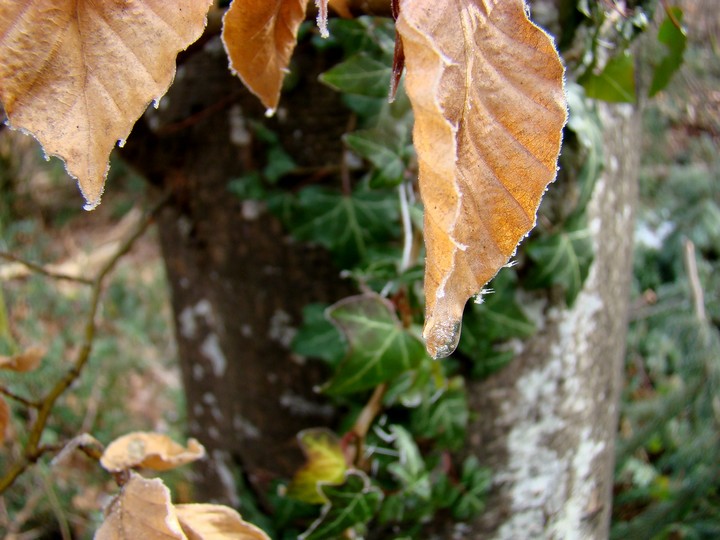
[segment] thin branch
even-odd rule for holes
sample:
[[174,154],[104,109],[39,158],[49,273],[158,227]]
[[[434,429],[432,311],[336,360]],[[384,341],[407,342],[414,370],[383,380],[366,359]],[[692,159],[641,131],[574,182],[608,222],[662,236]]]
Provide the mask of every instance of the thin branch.
[[97,323],[96,318],[106,278],[124,255],[128,253],[134,244],[146,231],[159,211],[169,198],[166,194],[146,215],[144,219],[136,228],[120,245],[118,249],[99,271],[93,281],[89,311],[86,320],[83,341],[71,368],[54,386],[40,403],[37,416],[29,432],[28,439],[23,452],[23,458],[12,466],[0,480],[0,494],[10,487],[18,476],[42,455],[44,449],[40,447],[40,440],[56,401],[79,377],[88,361],[93,347]]
[[59,272],[55,272],[46,268],[41,265],[25,260],[10,253],[5,251],[0,251],[0,258],[23,265],[30,270],[34,272],[53,279],[69,281],[86,285],[93,285],[93,280]]
[[28,408],[39,408],[40,404],[36,402],[27,399],[14,393],[10,390],[4,386],[0,386],[0,394],[1,394],[23,405]]
[[403,239],[404,237],[402,258],[400,268],[401,273],[407,270],[412,266],[412,259],[414,239],[412,224],[410,216],[408,190],[411,189],[409,183],[403,182],[398,187],[402,222],[403,228]]

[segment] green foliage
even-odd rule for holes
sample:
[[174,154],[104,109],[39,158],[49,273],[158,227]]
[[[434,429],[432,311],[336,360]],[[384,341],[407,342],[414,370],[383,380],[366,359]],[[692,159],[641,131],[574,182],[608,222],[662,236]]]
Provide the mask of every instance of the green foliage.
[[416,367],[426,355],[423,343],[405,329],[397,318],[393,306],[380,297],[373,295],[367,295],[347,298],[330,307],[327,312],[328,318],[338,326],[348,340],[348,354],[339,366],[332,379],[323,387],[323,391],[329,394],[345,394],[370,389]]
[[598,75],[588,72],[586,76],[579,80],[585,89],[588,97],[610,102],[629,103],[634,103],[636,99],[634,58],[629,51],[625,51],[608,61],[603,70]]
[[650,97],[654,96],[668,85],[673,75],[681,66],[687,43],[687,38],[684,30],[681,25],[683,17],[683,13],[681,9],[677,7],[669,7],[666,16],[659,29],[657,37],[658,42],[667,47],[667,53],[655,67],[650,88],[648,93]]
[[329,502],[324,506],[320,517],[299,538],[303,540],[320,540],[340,538],[349,530],[364,529],[364,525],[375,515],[383,497],[382,492],[376,487],[372,485],[367,475],[360,471],[350,471],[346,474],[344,483],[336,486],[321,485],[319,489]]

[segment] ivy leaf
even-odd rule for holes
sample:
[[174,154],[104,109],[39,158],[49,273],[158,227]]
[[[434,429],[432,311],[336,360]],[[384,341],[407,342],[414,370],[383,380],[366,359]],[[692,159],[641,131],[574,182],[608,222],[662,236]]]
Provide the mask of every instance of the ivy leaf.
[[175,0],[171,2],[100,2],[85,0],[58,2],[50,0],[35,0],[24,2],[4,1],[0,6],[0,97],[12,128],[28,131],[42,144],[46,154],[61,157],[65,162],[68,173],[78,180],[89,210],[99,204],[108,170],[108,158],[115,144],[127,138],[134,124],[152,101],[156,102],[166,93],[175,75],[175,56],[202,35],[211,0]]
[[615,103],[635,103],[635,78],[634,59],[628,50],[610,59],[605,66],[602,72],[597,75],[590,73],[577,81],[585,88],[587,97]]
[[515,252],[516,246],[534,225],[540,200],[549,183],[555,178],[563,125],[566,120],[566,103],[563,88],[564,69],[550,37],[527,18],[525,0],[506,0],[439,2],[435,0],[402,1],[396,28],[403,41],[406,63],[406,90],[415,113],[414,139],[418,156],[420,189],[425,209],[424,231],[427,255],[425,279],[426,315],[424,335],[428,352],[435,358],[451,355],[459,340],[462,315],[467,300],[478,293]]
[[579,196],[569,219],[583,214],[591,198],[596,181],[604,165],[604,156],[603,147],[604,143],[602,123],[595,108],[590,104],[586,98],[584,90],[580,85],[572,83],[567,86],[567,96],[570,113],[567,127],[576,135],[582,149],[580,170],[578,174],[577,183],[580,189]]
[[274,112],[279,102],[282,85],[297,39],[298,30],[306,14],[307,0],[234,0],[227,11],[223,19],[222,39],[230,61],[231,70],[237,74],[250,91],[258,97],[270,113]]
[[394,129],[388,129],[384,126],[380,126],[367,130],[361,130],[345,135],[343,139],[348,146],[359,155],[372,163],[375,168],[375,172],[370,182],[370,186],[375,188],[396,186],[403,181],[404,175],[411,152],[409,148],[409,133],[403,129],[401,124],[397,124]]
[[654,68],[653,77],[649,91],[649,96],[652,97],[665,88],[669,83],[672,77],[682,64],[687,42],[687,38],[684,28],[677,26],[682,23],[683,13],[680,7],[672,6],[667,13],[666,17],[660,26],[657,38],[667,49],[667,53],[658,65]]
[[526,285],[530,287],[549,287],[553,285],[560,285],[564,288],[567,305],[571,306],[579,293],[588,274],[594,255],[592,239],[590,231],[581,219],[575,225],[568,223],[568,229],[554,234],[544,238],[540,238],[528,243],[525,253],[536,263],[527,276]]
[[330,307],[327,312],[327,316],[342,332],[348,341],[349,351],[333,377],[322,390],[329,394],[344,394],[362,391],[372,388],[418,366],[425,356],[424,348],[421,342],[404,328],[398,319],[392,304],[376,294],[365,294],[344,299]]
[[390,430],[394,438],[394,443],[399,455],[399,460],[388,465],[388,470],[404,488],[405,494],[414,495],[425,500],[429,499],[431,495],[431,487],[429,473],[416,442],[408,431],[399,425],[392,425]]
[[492,475],[489,469],[480,466],[476,457],[472,456],[465,460],[460,480],[464,491],[452,507],[453,516],[458,520],[468,520],[478,515],[484,510],[486,498],[491,486]]
[[317,487],[321,484],[338,484],[343,482],[347,468],[345,457],[337,436],[329,430],[320,428],[302,430],[298,435],[298,440],[307,461],[295,474],[287,490],[288,496],[306,503],[315,504],[326,503],[327,499]]
[[342,337],[336,326],[331,323],[325,316],[326,305],[320,304],[311,304],[303,307],[303,323],[292,341],[292,350],[297,354],[308,357],[319,358],[336,366],[346,354],[346,347]]
[[321,81],[339,92],[353,94],[370,97],[381,98],[387,97],[390,85],[391,69],[388,64],[365,53],[361,52],[340,63],[324,73],[320,77]]
[[461,448],[465,440],[466,431],[469,418],[469,411],[466,392],[464,388],[462,378],[455,378],[450,381],[451,387],[435,397],[427,394],[418,407],[411,411],[411,429],[416,436],[433,439],[437,448],[453,450],[457,450]]
[[397,209],[394,199],[379,191],[357,191],[350,195],[344,195],[339,192],[317,186],[311,186],[300,191],[286,221],[293,235],[298,239],[317,243],[331,250],[342,267],[346,268],[355,264],[367,255],[369,245],[380,242],[395,234],[397,230]]
[[320,517],[298,539],[303,540],[318,540],[342,538],[346,530],[366,523],[376,514],[383,497],[382,492],[376,487],[371,485],[370,481],[366,474],[358,470],[348,471],[345,477],[345,481],[339,486],[321,486],[320,490],[329,502],[323,508]]

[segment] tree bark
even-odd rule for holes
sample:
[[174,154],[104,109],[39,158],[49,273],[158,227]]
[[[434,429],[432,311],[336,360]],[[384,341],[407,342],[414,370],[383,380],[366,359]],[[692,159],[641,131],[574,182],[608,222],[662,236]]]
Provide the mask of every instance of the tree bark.
[[639,116],[633,106],[600,105],[604,129],[605,168],[597,184],[587,213],[595,246],[595,258],[588,278],[572,309],[551,305],[543,311],[537,335],[524,344],[523,352],[504,370],[470,387],[471,407],[478,415],[470,428],[469,451],[494,473],[493,487],[485,512],[474,524],[455,526],[452,538],[489,539],[545,538],[550,539],[600,539],[608,537],[612,495],[615,439],[627,323],[632,256],[633,211],[636,197],[639,162]]
[[295,91],[286,92],[275,119],[266,120],[260,105],[229,72],[224,49],[215,38],[181,65],[175,83],[157,111],[150,110],[130,138],[123,155],[155,185],[171,192],[171,201],[157,222],[170,287],[178,348],[185,390],[189,432],[208,449],[209,458],[199,465],[195,477],[196,499],[239,505],[236,471],[243,470],[250,484],[262,495],[273,478],[290,476],[302,461],[294,436],[304,428],[332,423],[335,410],[312,389],[327,378],[319,363],[307,363],[291,354],[289,347],[304,306],[312,302],[332,302],[351,293],[324,250],[292,242],[261,202],[241,200],[228,191],[228,182],[263,165],[264,148],[253,136],[250,122],[253,118],[273,129],[299,165],[318,172],[317,178],[301,177],[300,182],[316,181],[329,166],[337,170],[342,154],[341,137],[349,118],[336,93],[319,85],[316,75],[328,67],[317,54],[298,54],[301,79]]

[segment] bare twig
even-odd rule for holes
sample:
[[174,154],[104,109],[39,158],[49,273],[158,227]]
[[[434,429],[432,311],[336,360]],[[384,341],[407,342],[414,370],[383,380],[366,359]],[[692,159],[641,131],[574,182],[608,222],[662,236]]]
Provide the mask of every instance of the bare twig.
[[667,0],[661,0],[661,3],[665,12],[667,16],[675,27],[679,30],[684,33],[684,30],[681,24],[677,19],[674,14],[671,8],[667,2]]
[[5,251],[0,251],[0,258],[13,262],[18,263],[26,267],[30,270],[34,272],[53,279],[69,281],[86,285],[93,285],[93,280],[72,275],[53,271],[46,268],[41,265],[25,260],[10,253]]
[[22,397],[16,394],[4,386],[0,386],[0,394],[4,395],[9,398],[29,408],[39,408],[40,404]]
[[40,440],[54,406],[59,397],[78,379],[90,357],[94,341],[97,323],[96,317],[104,287],[105,280],[121,258],[128,253],[134,244],[146,231],[159,211],[168,199],[167,194],[150,210],[134,230],[120,245],[116,252],[101,268],[93,280],[89,310],[86,319],[83,342],[71,367],[40,402],[37,415],[28,435],[22,458],[8,469],[0,481],[0,494],[10,487],[19,475],[26,470],[29,465],[35,462],[48,449],[40,446]]

